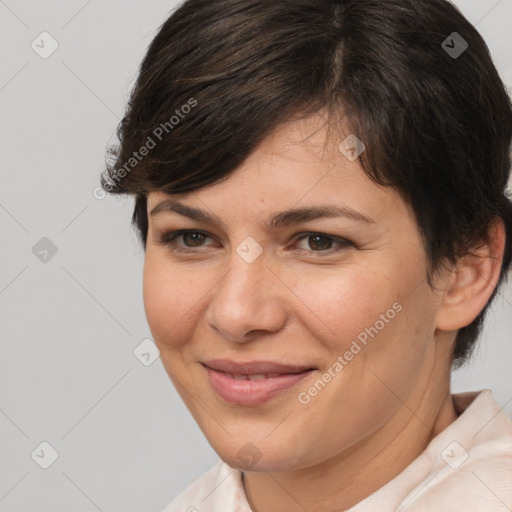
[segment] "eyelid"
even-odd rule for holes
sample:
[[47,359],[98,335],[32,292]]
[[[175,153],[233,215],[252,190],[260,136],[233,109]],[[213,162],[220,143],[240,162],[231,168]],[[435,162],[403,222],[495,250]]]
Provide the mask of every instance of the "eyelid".
[[[198,253],[193,247],[189,248],[185,247],[172,247],[171,244],[173,242],[181,236],[188,233],[198,233],[208,238],[213,239],[213,237],[208,233],[204,231],[196,229],[179,229],[175,230],[166,231],[160,235],[157,239],[157,243],[162,245],[166,247],[173,252],[192,253]],[[201,246],[196,249],[201,249]]]
[[[317,236],[331,240],[333,242],[338,244],[340,248],[345,248],[349,246],[354,246],[354,244],[349,240],[345,238],[321,232],[309,231],[311,232],[304,232],[298,233],[299,236],[295,237],[293,243],[296,243],[302,240],[310,237]],[[332,250],[332,248],[324,251],[314,251],[310,250],[305,252],[317,253],[330,254],[337,252],[342,249]]]
[[[304,231],[296,234],[292,239],[292,245],[310,237],[317,236],[331,240],[333,243],[338,244],[338,248],[330,248],[326,250],[317,251],[304,249],[293,249],[288,252],[304,252],[321,256],[327,256],[338,252],[349,247],[355,247],[354,243],[345,238],[316,231]],[[172,247],[171,243],[185,234],[190,233],[197,233],[213,240],[215,238],[207,232],[201,230],[188,228],[190,229],[181,229],[166,231],[158,238],[157,243],[161,244],[169,248],[173,252],[194,254],[206,246],[190,247]]]

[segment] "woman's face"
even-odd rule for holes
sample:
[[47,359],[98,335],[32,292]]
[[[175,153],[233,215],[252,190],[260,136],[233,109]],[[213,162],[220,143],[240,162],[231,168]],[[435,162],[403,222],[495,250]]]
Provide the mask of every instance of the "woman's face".
[[[149,227],[144,272],[144,302],[149,325],[166,371],[211,445],[227,463],[235,467],[268,470],[301,469],[325,462],[373,443],[373,451],[388,442],[405,427],[430,385],[441,359],[435,338],[439,298],[426,282],[426,257],[413,215],[395,189],[378,186],[365,175],[359,163],[337,148],[343,140],[327,142],[323,119],[318,114],[306,120],[290,122],[275,132],[226,180],[191,193],[172,195],[154,191],[148,198]],[[329,208],[332,215],[290,214],[285,211]],[[172,239],[168,232],[191,230]],[[177,201],[183,207],[171,209],[168,200]]]

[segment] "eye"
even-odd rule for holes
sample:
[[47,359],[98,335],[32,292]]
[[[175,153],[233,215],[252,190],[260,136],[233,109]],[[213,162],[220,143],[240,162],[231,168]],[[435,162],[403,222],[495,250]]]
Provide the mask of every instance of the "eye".
[[[351,242],[345,239],[324,234],[324,233],[313,232],[311,233],[305,233],[296,240],[296,243],[302,241],[307,240],[307,248],[299,248],[300,251],[304,250],[310,252],[331,254],[331,253],[340,251],[354,245]],[[337,248],[332,246],[337,244]]]
[[[169,248],[172,252],[185,253],[197,253],[199,248],[206,247],[205,242],[208,239],[213,239],[208,234],[201,231],[193,230],[178,230],[165,233],[156,242]],[[291,249],[303,252],[316,253],[320,255],[328,255],[345,249],[355,244],[345,239],[317,232],[310,232],[308,233],[301,233],[301,236],[295,240],[294,245],[306,240],[308,241],[306,248]],[[183,245],[179,244],[180,239]]]
[[[212,237],[200,231],[190,230],[179,230],[165,233],[157,242],[167,247],[174,252],[186,252],[184,253],[197,252],[192,249],[196,248],[203,247],[203,242],[207,239]],[[184,247],[177,244],[177,241],[181,238],[185,245]]]

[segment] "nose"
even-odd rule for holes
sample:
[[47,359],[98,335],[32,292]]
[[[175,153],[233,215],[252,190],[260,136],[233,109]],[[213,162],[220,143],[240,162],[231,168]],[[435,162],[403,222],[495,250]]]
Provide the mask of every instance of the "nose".
[[284,326],[287,316],[284,298],[285,286],[267,265],[263,253],[255,261],[248,263],[234,251],[230,263],[230,267],[212,291],[213,295],[206,311],[205,316],[208,325],[229,342],[238,343],[245,343],[265,334],[276,332]]

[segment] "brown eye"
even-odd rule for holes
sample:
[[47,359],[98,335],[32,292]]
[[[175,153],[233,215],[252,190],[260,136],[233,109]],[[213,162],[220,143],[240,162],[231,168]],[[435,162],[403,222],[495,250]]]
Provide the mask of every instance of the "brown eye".
[[308,244],[311,249],[316,250],[326,250],[331,248],[332,244],[332,239],[324,236],[318,235],[308,236]]
[[205,236],[203,233],[195,232],[187,232],[182,234],[183,240],[184,241],[186,246],[189,247],[196,247],[201,246],[201,244],[204,240]]
[[[204,247],[204,243],[207,239],[211,239],[211,237],[205,233],[199,231],[189,230],[180,230],[176,231],[172,231],[164,234],[157,242],[167,247],[174,252],[197,252],[192,249]],[[182,244],[178,243],[181,238]]]
[[331,254],[345,249],[353,245],[351,242],[345,239],[328,235],[321,233],[304,233],[301,237],[297,239],[296,243],[298,246],[300,242],[307,240],[307,244],[303,244],[303,248],[299,246],[299,250],[302,251],[310,252],[321,254]]

